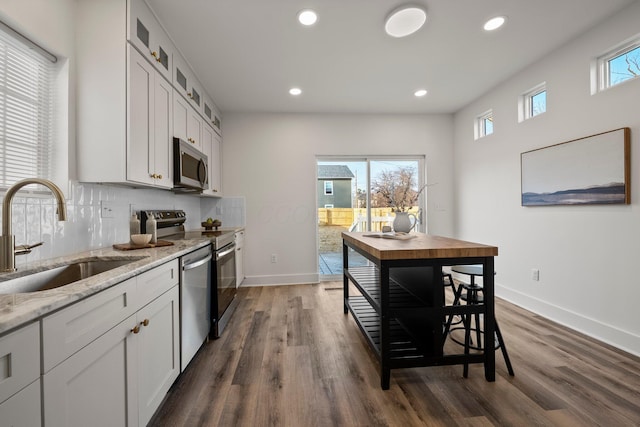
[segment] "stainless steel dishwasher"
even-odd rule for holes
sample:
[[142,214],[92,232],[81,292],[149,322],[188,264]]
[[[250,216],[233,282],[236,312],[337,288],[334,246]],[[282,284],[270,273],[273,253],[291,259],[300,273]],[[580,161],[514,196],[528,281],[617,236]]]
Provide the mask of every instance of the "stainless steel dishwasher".
[[212,249],[211,244],[185,255],[181,259],[180,303],[181,321],[181,371],[183,371],[207,338],[210,329],[211,297],[211,271]]

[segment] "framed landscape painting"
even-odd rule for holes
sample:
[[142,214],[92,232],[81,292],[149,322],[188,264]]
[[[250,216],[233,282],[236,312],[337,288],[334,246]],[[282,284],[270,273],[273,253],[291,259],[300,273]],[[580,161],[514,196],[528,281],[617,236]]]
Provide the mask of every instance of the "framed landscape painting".
[[521,154],[521,182],[522,206],[574,205],[595,204],[630,204],[630,128],[622,128],[522,153]]

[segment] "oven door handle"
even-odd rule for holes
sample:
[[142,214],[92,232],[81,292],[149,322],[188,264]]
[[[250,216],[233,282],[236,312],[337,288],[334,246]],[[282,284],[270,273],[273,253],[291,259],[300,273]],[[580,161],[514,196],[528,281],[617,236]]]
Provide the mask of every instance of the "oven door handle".
[[183,271],[189,270],[195,268],[196,268],[208,262],[212,259],[212,255],[208,254],[207,256],[198,260],[197,261],[186,264],[183,265]]
[[216,261],[219,260],[225,256],[235,251],[235,245],[232,244],[230,248],[221,252],[216,252]]

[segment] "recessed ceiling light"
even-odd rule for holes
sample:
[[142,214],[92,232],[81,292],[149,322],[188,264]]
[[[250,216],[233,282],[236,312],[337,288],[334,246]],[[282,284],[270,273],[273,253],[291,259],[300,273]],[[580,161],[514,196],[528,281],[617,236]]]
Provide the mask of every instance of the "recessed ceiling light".
[[294,96],[297,96],[301,94],[302,92],[303,91],[299,88],[295,87],[289,90],[289,93]]
[[505,23],[506,19],[504,16],[500,16],[492,18],[485,23],[483,28],[487,31],[491,31],[495,30],[499,28]]
[[427,90],[425,89],[419,89],[413,94],[417,97],[422,97],[426,95],[427,94]]
[[385,24],[385,30],[387,34],[393,37],[404,37],[414,33],[422,27],[426,21],[427,15],[425,10],[419,7],[405,5],[393,11],[387,18]]
[[298,17],[299,22],[303,25],[308,26],[310,26],[316,23],[318,18],[316,12],[312,10],[308,9],[299,12]]

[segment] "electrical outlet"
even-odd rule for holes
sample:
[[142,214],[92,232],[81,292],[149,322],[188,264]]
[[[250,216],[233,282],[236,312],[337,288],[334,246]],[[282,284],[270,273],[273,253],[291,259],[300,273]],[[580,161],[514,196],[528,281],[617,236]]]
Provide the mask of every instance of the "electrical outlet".
[[533,281],[539,281],[539,269],[534,268],[534,269],[531,270],[531,277]]
[[273,253],[275,254],[271,254],[271,263],[277,263],[278,261],[277,254]]
[[111,202],[101,201],[101,215],[100,213],[101,218],[114,218],[115,216],[114,208]]

